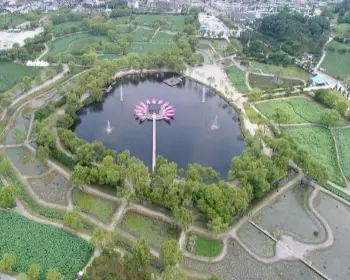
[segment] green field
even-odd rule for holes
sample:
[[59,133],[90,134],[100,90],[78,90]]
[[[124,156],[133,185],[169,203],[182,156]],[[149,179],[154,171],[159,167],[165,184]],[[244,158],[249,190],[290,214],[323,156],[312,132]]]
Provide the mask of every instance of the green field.
[[18,25],[26,21],[25,15],[21,14],[13,13],[6,13],[8,14],[4,14],[0,15],[0,29],[3,29],[14,28]]
[[8,62],[0,62],[0,92],[3,92],[11,88],[17,83],[22,81],[23,77],[27,76],[32,77],[36,76],[40,71],[40,68],[36,67],[28,67],[24,65]]
[[87,242],[70,233],[52,226],[46,225],[32,221],[22,216],[10,212],[0,211],[0,222],[1,226],[0,235],[0,255],[12,252],[16,254],[16,264],[14,268],[15,272],[27,272],[31,264],[40,264],[40,280],[46,279],[47,270],[51,268],[58,268],[64,277],[64,279],[75,279],[75,275],[84,267],[90,258],[93,249],[91,245]]
[[259,122],[262,118],[248,103],[244,103],[244,108],[249,119],[251,123],[259,123]]
[[104,36],[89,36],[89,37],[77,39],[70,43],[68,48],[67,51],[68,52],[75,55],[78,54],[82,54],[86,52],[87,52],[88,48],[94,43],[98,43],[100,44],[104,42],[111,42],[108,37]]
[[49,53],[46,56],[52,55],[53,56],[60,53],[65,52],[68,48],[70,44],[71,43],[76,40],[83,38],[91,37],[91,35],[87,33],[82,33],[78,34],[67,36],[63,38],[58,39],[52,42]]
[[304,84],[299,80],[289,79],[283,78],[279,78],[277,82],[276,82],[274,77],[262,75],[257,74],[249,73],[248,77],[248,81],[251,87],[254,88],[265,89],[278,88],[294,86]]
[[141,53],[149,51],[154,51],[161,50],[165,48],[169,47],[169,44],[163,43],[130,43],[127,48],[127,53],[135,52],[136,53]]
[[100,60],[109,59],[115,59],[119,57],[118,55],[114,54],[103,54],[101,56],[100,54],[97,58]]
[[331,181],[341,186],[344,184],[339,167],[337,161],[336,151],[334,142],[331,133],[328,129],[320,127],[313,126],[311,127],[289,127],[283,128],[283,132],[293,137],[299,145],[309,152],[313,157],[317,159],[325,166],[326,166],[329,174],[330,180]]
[[223,246],[221,242],[220,241],[199,236],[196,236],[196,241],[194,249],[194,252],[196,255],[208,257],[214,257],[220,254],[223,248]]
[[339,24],[335,25],[332,27],[332,31],[335,33],[335,36],[345,38],[350,38],[350,24],[345,24],[345,23],[343,24]]
[[252,67],[259,69],[263,71],[268,74],[273,74],[273,75],[277,74],[282,77],[291,78],[299,78],[305,81],[306,82],[310,79],[310,74],[301,68],[297,66],[291,66],[285,67],[268,64],[265,64],[254,61],[252,61],[251,64]]
[[350,130],[349,128],[347,129],[337,129],[336,131],[336,135],[338,139],[340,157],[342,162],[342,165],[344,169],[344,171],[347,177],[350,178]]
[[126,24],[127,24],[131,22],[131,20],[129,16],[123,16],[125,17],[120,17],[111,19],[107,22],[113,24],[117,25]]
[[174,35],[169,34],[165,32],[160,31],[158,32],[157,33],[152,40],[152,42],[158,42],[169,43],[173,42],[174,36]]
[[104,199],[93,196],[84,192],[77,188],[73,189],[73,198],[74,204],[80,207],[82,211],[93,216],[106,223],[110,221],[118,206],[118,204],[114,202]]
[[146,239],[149,243],[158,247],[163,243],[167,241],[171,238],[177,239],[177,234],[175,230],[171,226],[171,225],[161,221],[149,218],[133,212],[127,212],[123,219],[122,226],[125,229],[133,233],[135,236]]
[[[322,115],[326,109],[321,106],[317,103],[309,99],[302,97],[294,97],[292,98],[259,102],[255,104],[255,107],[267,117],[271,119],[277,108],[281,109],[288,113],[289,117],[290,117],[287,123],[291,124],[304,123],[310,122],[313,123],[322,123],[321,118]],[[340,125],[344,124],[344,120],[340,120],[338,124]]]
[[155,24],[159,23],[158,25],[162,29],[176,31],[182,31],[185,25],[185,16],[181,15],[176,15],[178,16],[172,15],[141,15],[135,20],[138,25],[151,26],[153,27]]
[[344,48],[349,49],[349,46],[344,44],[339,43],[335,41],[331,41],[327,46],[328,49],[328,47],[332,47],[336,50],[335,51],[332,52],[328,50],[326,51],[326,55],[321,65],[321,69],[322,67],[326,73],[333,77],[338,78],[338,76],[340,80],[342,80],[346,77],[350,76],[350,54],[348,50],[345,54],[341,54],[337,51],[338,49],[342,49]]
[[246,73],[235,66],[230,66],[225,70],[233,85],[240,93],[249,93],[249,90],[245,82],[245,75]]
[[154,30],[145,29],[141,28],[138,29],[130,33],[131,37],[132,35],[134,39],[132,40],[135,42],[149,42],[151,39],[154,33]]

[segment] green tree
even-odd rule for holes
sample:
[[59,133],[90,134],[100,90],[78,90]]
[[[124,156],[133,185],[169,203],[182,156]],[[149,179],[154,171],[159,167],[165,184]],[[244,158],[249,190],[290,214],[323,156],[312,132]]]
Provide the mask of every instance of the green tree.
[[19,193],[18,189],[17,189],[16,185],[12,184],[0,189],[0,207],[5,209],[14,207],[15,205],[15,200]]
[[26,273],[20,273],[18,276],[19,280],[30,280],[30,279]]
[[290,115],[284,110],[280,108],[276,108],[274,114],[272,115],[272,119],[278,123],[280,125],[282,123],[287,123],[289,121],[290,117]]
[[82,229],[83,225],[82,221],[79,215],[80,215],[80,209],[79,207],[75,207],[73,210],[73,211],[68,212],[64,215],[63,222],[64,220],[64,225],[67,226],[71,227],[74,231],[80,231],[78,230]]
[[32,264],[29,269],[28,272],[28,276],[29,280],[38,280],[40,275],[40,264]]
[[168,266],[162,274],[162,280],[186,280],[188,279],[186,273],[179,268],[177,267]]
[[134,245],[132,249],[133,256],[133,260],[135,263],[138,274],[142,276],[146,276],[149,275],[150,271],[151,259],[150,249],[149,245],[145,239],[138,239],[136,243]]
[[12,270],[16,263],[16,255],[13,253],[5,253],[0,261],[0,271],[6,272],[8,273],[12,272]]
[[257,101],[261,99],[261,94],[262,96],[261,90],[257,88],[253,88],[249,95],[249,100],[253,101]]
[[11,169],[11,164],[8,158],[6,157],[4,157],[0,162],[0,173],[4,175],[4,174],[8,173]]
[[46,163],[49,157],[49,148],[46,146],[40,145],[37,150],[36,153],[36,158],[40,161],[44,163]]
[[59,268],[50,268],[47,273],[47,278],[45,279],[50,280],[62,280],[62,276],[58,269]]
[[91,144],[87,143],[78,147],[75,153],[75,157],[78,163],[79,163],[83,165],[91,165],[94,160],[94,154],[93,147]]
[[188,227],[192,222],[192,216],[191,212],[187,209],[183,207],[178,207],[180,208],[175,209],[174,214],[174,219],[175,223],[179,224],[182,229],[182,230],[186,231],[188,228]]
[[97,248],[102,250],[106,248],[111,244],[112,238],[112,233],[109,231],[104,230],[98,227],[97,226],[94,230],[93,234],[90,241],[93,246]]
[[174,239],[170,239],[161,245],[160,252],[160,258],[162,262],[165,266],[174,266],[183,260],[183,255],[179,248],[178,242]]
[[228,229],[228,224],[223,222],[221,217],[218,217],[214,219],[210,221],[209,220],[208,226],[209,228],[212,232],[214,236],[217,236],[218,233],[227,231]]
[[69,70],[71,73],[74,72],[75,68],[76,70],[76,66],[74,62],[74,61],[71,60],[68,62]]
[[24,142],[26,138],[26,134],[22,131],[17,128],[15,128],[13,136],[14,139],[16,144],[19,144]]
[[89,183],[88,179],[89,179],[90,168],[89,167],[81,166],[80,164],[76,164],[78,165],[75,165],[73,171],[71,175],[71,180],[73,184],[77,186],[87,184],[85,183]]
[[48,126],[44,126],[46,127],[41,128],[39,132],[38,133],[37,140],[40,145],[46,146],[50,149],[52,149],[56,148],[56,136]]
[[325,110],[323,114],[321,115],[321,119],[324,124],[329,127],[336,125],[336,124],[340,119],[340,115],[338,111],[334,109],[327,109],[329,110]]

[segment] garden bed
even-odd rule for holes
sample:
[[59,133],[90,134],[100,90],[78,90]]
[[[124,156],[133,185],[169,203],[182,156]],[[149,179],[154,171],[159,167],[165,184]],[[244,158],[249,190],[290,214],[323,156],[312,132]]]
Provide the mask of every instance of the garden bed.
[[190,252],[196,255],[201,256],[212,258],[217,256],[221,253],[223,249],[223,245],[221,241],[214,239],[208,238],[193,234],[189,234],[187,237],[186,249]]
[[139,238],[143,238],[147,240],[150,244],[155,246],[159,248],[161,244],[162,244],[172,238],[177,239],[179,234],[177,230],[169,224],[162,221],[150,218],[131,211],[129,211],[124,215],[121,227],[134,235]]
[[350,140],[350,128],[346,128],[348,129],[338,129],[334,132],[336,132],[336,136],[338,140],[339,148],[339,154],[342,164],[345,173],[348,178],[350,178]]
[[278,81],[275,77],[271,76],[268,76],[250,73],[249,72],[248,79],[249,85],[253,88],[267,89],[278,88],[282,88],[294,86],[299,85],[304,85],[302,84],[304,83],[299,80],[283,78],[278,78]]
[[326,128],[313,126],[309,127],[286,127],[281,130],[288,135],[292,136],[299,145],[306,150],[316,159],[320,162],[326,167],[329,174],[329,180],[339,185],[339,186],[343,186],[344,182],[342,178],[340,169],[338,165],[337,156],[335,145],[331,132]]
[[72,196],[74,204],[80,207],[81,211],[82,211],[100,220],[105,223],[109,223],[113,216],[119,205],[117,202],[112,201],[95,196],[89,194],[76,187],[72,192]]
[[28,179],[29,184],[30,184],[32,189],[38,197],[47,202],[52,203],[63,205],[68,205],[68,191],[73,184],[62,175],[54,171],[42,178],[36,178]]
[[16,264],[14,268],[15,272],[27,272],[31,264],[40,264],[40,280],[45,280],[48,269],[57,267],[65,279],[74,279],[76,274],[86,265],[91,256],[93,248],[88,242],[61,229],[35,222],[14,213],[0,211],[0,222],[1,226],[0,237],[0,255],[12,252],[16,254]]

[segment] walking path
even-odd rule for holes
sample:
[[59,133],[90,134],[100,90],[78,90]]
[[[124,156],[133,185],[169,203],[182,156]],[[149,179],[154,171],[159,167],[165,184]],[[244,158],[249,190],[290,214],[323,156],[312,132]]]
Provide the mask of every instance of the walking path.
[[49,52],[49,48],[46,43],[44,44],[45,48],[44,51],[40,54],[36,60],[40,60]]
[[326,55],[326,49],[325,51],[326,46],[334,39],[331,37],[330,37],[323,48],[322,51],[323,52],[321,57],[319,61],[315,67],[315,69],[319,69],[319,68],[321,65]]
[[154,38],[160,29],[160,26],[155,32],[152,37],[150,41],[151,42],[152,42]]

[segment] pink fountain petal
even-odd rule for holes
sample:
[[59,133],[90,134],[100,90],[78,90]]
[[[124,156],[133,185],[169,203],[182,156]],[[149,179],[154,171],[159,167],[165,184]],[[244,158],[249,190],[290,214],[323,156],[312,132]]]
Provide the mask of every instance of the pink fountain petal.
[[146,104],[151,104],[151,101],[148,99],[146,99]]
[[164,120],[168,120],[167,121],[171,119],[172,118],[166,116],[165,115]]
[[167,106],[171,103],[167,102],[165,103],[160,107],[163,109],[167,107]]
[[143,108],[147,109],[147,105],[143,102],[141,100],[140,104]]
[[156,104],[157,103],[156,99],[153,98],[152,100],[152,104]]
[[160,105],[164,102],[163,101],[161,98],[158,102],[159,106]]

